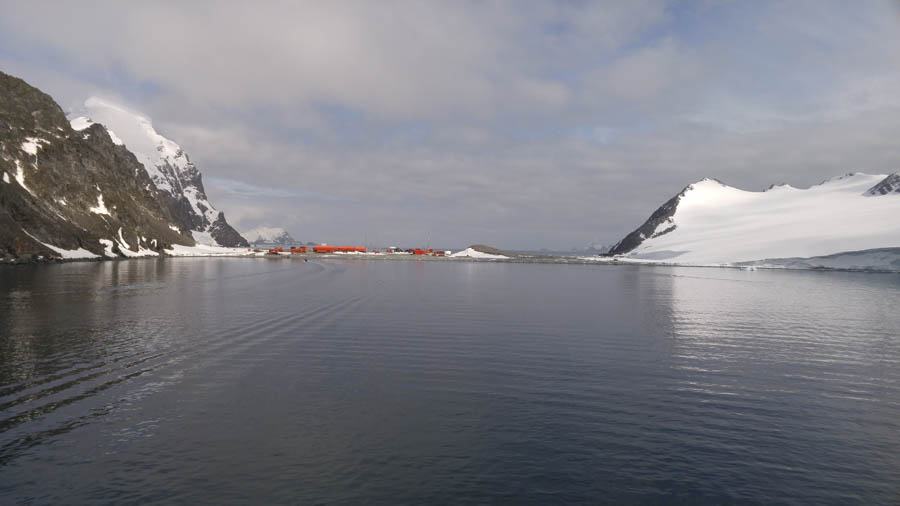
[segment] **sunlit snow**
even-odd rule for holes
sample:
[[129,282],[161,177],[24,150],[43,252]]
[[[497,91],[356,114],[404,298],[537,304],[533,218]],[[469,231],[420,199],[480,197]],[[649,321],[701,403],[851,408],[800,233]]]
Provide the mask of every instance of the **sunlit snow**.
[[104,255],[108,257],[115,257],[117,256],[113,249],[113,241],[105,239],[99,239],[98,241],[103,245],[104,249]]
[[676,229],[665,234],[649,238],[629,254],[630,258],[701,264],[730,263],[764,259],[793,257],[804,258],[830,255],[841,252],[893,247],[900,247],[900,220],[893,219],[900,215],[900,195],[894,194],[868,198],[863,193],[887,176],[857,173],[831,179],[808,189],[798,189],[785,185],[762,192],[743,191],[712,180],[703,180],[691,186],[681,199],[671,220]]
[[130,246],[126,241],[123,236],[122,231],[122,227],[119,227],[118,232],[119,244],[125,248],[126,249],[130,249]]
[[96,207],[92,207],[89,209],[91,213],[97,214],[110,215],[110,214],[104,203],[102,194],[98,194],[98,203]]
[[34,195],[33,191],[25,185],[25,179],[24,168],[19,160],[15,160],[15,163],[17,170],[15,177],[18,184],[24,189],[33,195]]
[[30,137],[25,140],[21,145],[21,149],[32,156],[37,155],[37,151],[38,147],[40,147],[42,143],[47,143],[47,141],[39,138]]
[[[83,131],[95,123],[88,117],[81,116],[73,119],[69,122],[72,128],[77,131]],[[116,135],[114,131],[104,125],[103,125],[112,142],[117,145],[124,145],[124,142]]]
[[264,254],[250,251],[245,248],[232,248],[203,244],[198,244],[195,246],[185,246],[175,244],[165,251],[167,254],[173,256],[185,256],[189,257],[194,256],[206,257],[219,256],[226,256],[230,257],[237,256],[260,256]]
[[470,247],[464,250],[450,255],[452,257],[457,257],[455,258],[464,257],[484,259],[506,259],[510,257],[502,255],[491,254],[478,251]]
[[90,119],[83,116],[73,118],[70,122],[71,127],[76,131],[81,131],[91,126],[94,122]]
[[86,259],[99,258],[99,256],[89,251],[82,248],[71,250],[63,249],[41,241],[34,236],[23,230],[24,233],[47,248],[52,250],[65,259]]

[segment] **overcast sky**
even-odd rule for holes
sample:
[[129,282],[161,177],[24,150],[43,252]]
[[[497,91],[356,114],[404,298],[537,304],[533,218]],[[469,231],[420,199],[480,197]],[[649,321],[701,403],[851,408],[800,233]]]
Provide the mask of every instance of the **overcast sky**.
[[0,68],[52,94],[65,110],[73,110],[92,94],[117,101],[152,117],[156,130],[182,145],[202,171],[210,199],[240,231],[260,225],[283,226],[299,240],[358,244],[366,237],[383,245],[458,247],[480,242],[511,249],[567,249],[597,241],[611,244],[642,223],[653,210],[692,181],[711,176],[740,188],[758,190],[782,181],[802,188],[847,171],[886,173],[900,170],[900,3],[854,1],[540,2],[516,1],[204,2],[49,2],[0,0]]

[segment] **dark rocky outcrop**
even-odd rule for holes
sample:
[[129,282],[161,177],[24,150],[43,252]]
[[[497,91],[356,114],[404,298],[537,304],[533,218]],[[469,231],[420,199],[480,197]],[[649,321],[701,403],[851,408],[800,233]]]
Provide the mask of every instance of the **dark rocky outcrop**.
[[[678,204],[687,191],[693,187],[689,185],[678,194],[659,207],[640,227],[630,233],[606,252],[604,256],[612,256],[625,254],[637,248],[644,240],[653,236],[655,232],[661,224],[671,220],[677,209]],[[671,232],[677,227],[673,224],[655,235],[661,235]]]
[[517,254],[489,246],[480,244],[468,246],[472,249],[478,252],[494,255],[501,255],[509,257],[514,257],[518,256]]
[[232,227],[226,222],[224,213],[219,212],[216,220],[209,226],[209,232],[213,239],[220,245],[232,247],[249,247],[248,242]]
[[900,193],[900,173],[893,173],[865,192],[864,194],[868,196],[876,196],[885,195],[893,193]]

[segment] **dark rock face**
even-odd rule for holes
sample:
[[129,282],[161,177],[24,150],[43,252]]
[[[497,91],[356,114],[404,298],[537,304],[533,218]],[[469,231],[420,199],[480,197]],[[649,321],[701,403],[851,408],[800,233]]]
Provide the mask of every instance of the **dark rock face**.
[[[606,255],[611,256],[625,254],[635,249],[646,239],[651,237],[660,225],[669,220],[674,216],[681,198],[692,187],[688,186],[677,195],[665,203],[660,207],[637,229],[630,233],[607,252]],[[673,224],[655,235],[657,236],[665,234],[675,230],[676,226]]]
[[870,196],[876,196],[885,195],[893,193],[900,193],[900,173],[893,173],[877,184],[865,192],[865,195]]
[[192,238],[171,230],[170,225],[176,222],[168,208],[166,199],[156,188],[142,165],[125,147],[113,143],[105,128],[96,124],[81,131],[73,130],[60,107],[46,94],[19,79],[0,72],[0,212],[0,259],[7,261],[18,259],[56,258],[61,255],[44,244],[68,250],[81,249],[103,256],[104,248],[100,240],[112,241],[112,251],[127,249],[136,252],[141,249],[159,252],[173,244],[194,245]]
[[223,212],[219,212],[217,219],[209,226],[209,233],[216,242],[223,246],[236,247],[248,247],[249,245],[245,239],[232,227],[227,223]]
[[520,255],[495,248],[490,246],[480,244],[468,246],[472,249],[478,252],[495,255],[501,255],[511,257],[516,257]]

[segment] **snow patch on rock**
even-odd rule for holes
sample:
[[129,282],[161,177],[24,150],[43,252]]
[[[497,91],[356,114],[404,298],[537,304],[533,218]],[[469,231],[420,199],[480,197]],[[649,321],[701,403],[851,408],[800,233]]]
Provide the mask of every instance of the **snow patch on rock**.
[[98,239],[99,243],[104,246],[104,256],[111,257],[115,257],[117,256],[113,249],[113,245],[114,245],[113,241],[106,239]]
[[99,258],[99,256],[87,250],[80,248],[73,250],[69,250],[57,247],[39,240],[36,237],[24,230],[23,232],[37,242],[49,249],[57,253],[62,259],[88,259]]
[[24,169],[20,161],[17,159],[15,163],[17,170],[15,177],[16,181],[20,186],[31,194],[34,195],[33,191],[25,185],[25,178]]
[[37,151],[39,147],[41,147],[42,143],[50,143],[43,139],[31,137],[27,137],[25,142],[21,143],[21,149],[27,153],[33,156],[37,155]]
[[70,121],[70,126],[76,131],[81,131],[86,129],[95,123],[91,119],[84,116],[80,116],[75,118]]
[[[89,208],[90,212],[95,214],[110,215],[109,211],[105,206],[102,193],[98,195],[98,200],[97,206]],[[99,192],[99,187],[98,190]]]
[[125,248],[126,249],[130,249],[130,246],[126,241],[123,236],[122,231],[122,227],[119,227],[118,232],[119,244]]

